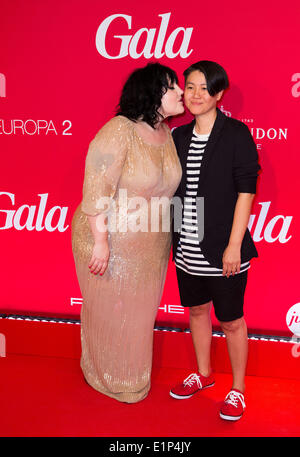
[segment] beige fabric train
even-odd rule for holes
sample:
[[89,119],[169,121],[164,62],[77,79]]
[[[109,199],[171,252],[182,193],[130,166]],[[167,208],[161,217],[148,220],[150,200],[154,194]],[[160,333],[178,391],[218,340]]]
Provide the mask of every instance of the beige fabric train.
[[[72,224],[72,245],[77,275],[83,299],[81,314],[81,341],[82,345],[81,366],[85,379],[96,390],[120,401],[131,403],[139,401],[145,398],[150,388],[152,360],[153,328],[162,293],[169,257],[171,241],[171,235],[161,223],[170,224],[169,213],[169,203],[160,206],[160,211],[151,211],[151,197],[168,197],[167,202],[173,195],[181,179],[181,168],[169,128],[165,126],[168,131],[168,139],[164,145],[150,145],[139,136],[135,128],[135,123],[122,116],[116,116],[106,123],[90,144],[87,156],[83,189],[83,198],[73,217]],[[103,276],[91,274],[88,267],[94,243],[87,216],[100,214],[99,201],[100,197],[112,197],[116,205],[117,218],[123,224],[109,232],[110,257],[108,267]],[[144,197],[139,206],[140,221],[147,222],[149,230],[133,232],[130,228],[138,215],[134,209],[126,213],[124,194],[126,189],[128,199],[135,197]],[[124,231],[124,223],[129,224],[129,230]]]

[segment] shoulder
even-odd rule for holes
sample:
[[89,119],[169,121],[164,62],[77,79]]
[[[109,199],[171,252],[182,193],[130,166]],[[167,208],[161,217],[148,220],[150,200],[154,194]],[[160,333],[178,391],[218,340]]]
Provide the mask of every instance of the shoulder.
[[192,129],[195,122],[194,119],[193,121],[187,124],[184,124],[180,126],[173,129],[172,133],[177,134],[175,135],[180,135],[184,134],[188,131]]
[[246,134],[250,133],[248,126],[241,121],[237,119],[228,117],[226,117],[226,124],[225,122],[226,127],[238,133],[242,134]]
[[187,124],[182,125],[173,129],[172,132],[173,138],[175,139],[182,137],[184,137],[192,131],[194,124],[194,119],[193,121]]
[[98,134],[102,132],[103,131],[120,131],[127,130],[131,127],[132,121],[131,121],[125,117],[120,115],[117,115],[106,122],[103,126],[99,131]]
[[253,146],[254,142],[252,135],[247,125],[243,123],[243,122],[239,120],[234,118],[227,117],[224,123],[224,127],[223,131],[226,136],[230,142],[235,142],[233,143],[241,146],[248,145]]
[[92,142],[99,143],[97,142],[110,141],[119,142],[123,143],[128,135],[128,131],[132,128],[131,124],[133,123],[130,120],[123,116],[115,116],[105,123],[96,134]]
[[230,144],[234,145],[235,152],[239,157],[244,156],[244,157],[252,160],[257,159],[257,148],[255,142],[248,126],[244,123],[236,119],[232,118],[227,118],[226,125],[228,126],[226,134],[227,140]]

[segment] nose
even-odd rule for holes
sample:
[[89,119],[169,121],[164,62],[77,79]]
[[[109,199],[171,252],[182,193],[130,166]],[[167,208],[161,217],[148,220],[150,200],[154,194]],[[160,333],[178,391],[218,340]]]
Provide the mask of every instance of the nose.
[[200,88],[196,87],[195,86],[194,93],[194,97],[198,97],[196,98],[200,97],[201,93]]
[[176,88],[177,90],[177,92],[181,97],[183,93],[183,91],[178,84]]

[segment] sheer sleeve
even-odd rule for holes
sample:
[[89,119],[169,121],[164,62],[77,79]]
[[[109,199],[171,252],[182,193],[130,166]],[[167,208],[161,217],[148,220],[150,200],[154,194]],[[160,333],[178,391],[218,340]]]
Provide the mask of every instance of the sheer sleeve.
[[128,140],[128,121],[123,117],[118,116],[113,118],[103,126],[91,142],[88,151],[85,164],[85,172],[83,188],[83,196],[81,208],[84,213],[91,216],[95,216],[101,212],[99,209],[102,206],[99,204],[101,197],[107,197],[112,198],[115,194],[122,171],[126,156]]

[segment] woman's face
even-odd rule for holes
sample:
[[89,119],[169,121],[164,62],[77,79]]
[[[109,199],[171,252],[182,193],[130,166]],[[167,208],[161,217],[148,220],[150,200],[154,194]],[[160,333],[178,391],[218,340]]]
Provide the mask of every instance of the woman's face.
[[189,74],[186,81],[184,93],[184,98],[185,104],[188,109],[194,116],[198,116],[207,114],[216,109],[217,103],[222,97],[223,91],[220,92],[213,96],[209,95],[207,88],[206,79],[203,73],[197,70],[196,70]]
[[184,111],[184,107],[182,97],[183,92],[181,88],[175,83],[174,84],[170,84],[170,86],[163,96],[161,102],[161,106],[158,111],[165,118],[183,113]]

